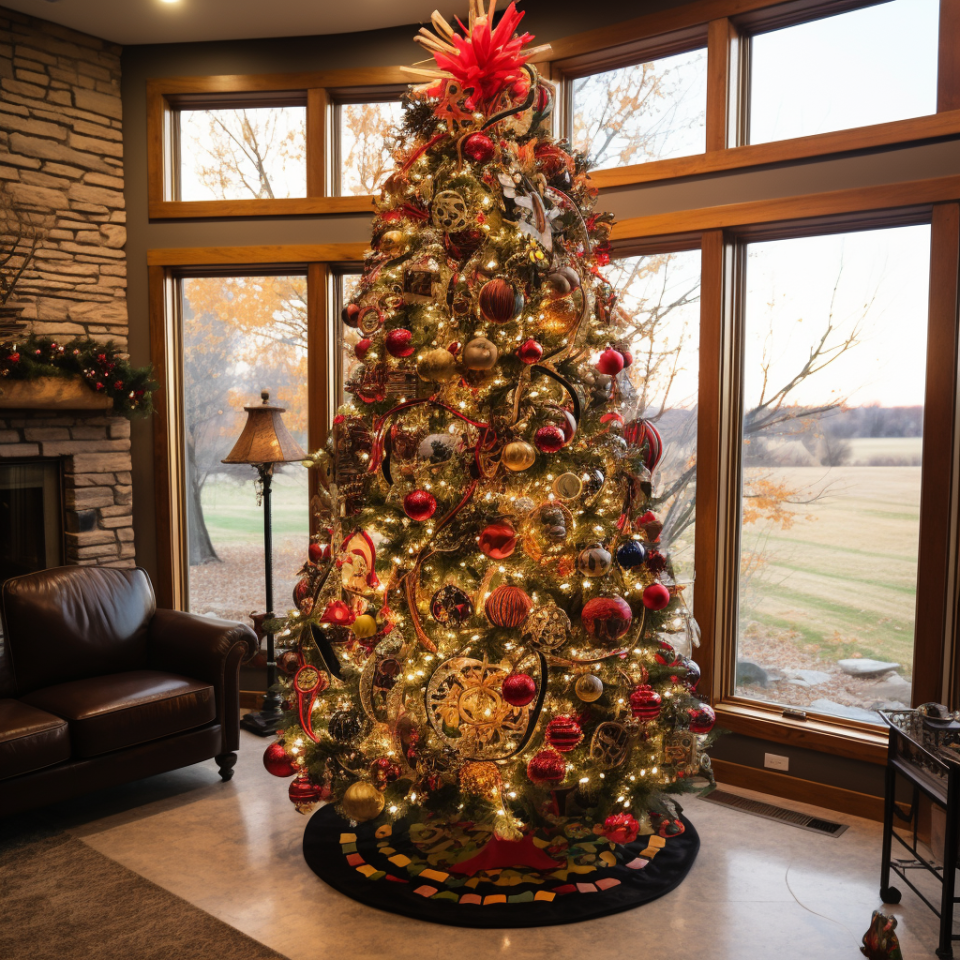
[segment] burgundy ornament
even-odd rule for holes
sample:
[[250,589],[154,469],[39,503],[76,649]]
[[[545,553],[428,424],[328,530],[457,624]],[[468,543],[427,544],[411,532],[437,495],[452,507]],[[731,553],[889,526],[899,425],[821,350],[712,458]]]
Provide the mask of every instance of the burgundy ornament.
[[485,609],[486,616],[495,626],[507,628],[516,628],[523,624],[531,610],[533,603],[530,597],[520,588],[508,585],[501,585],[496,588],[486,600]]
[[580,725],[574,717],[566,715],[562,715],[552,718],[547,725],[544,736],[545,741],[556,750],[562,753],[573,751],[582,741],[584,734]]
[[406,515],[414,521],[421,522],[430,518],[436,510],[437,502],[434,496],[427,491],[417,489],[406,495],[403,502],[403,508]]
[[624,427],[624,439],[632,446],[639,448],[647,447],[643,462],[649,471],[653,472],[661,461],[663,457],[664,450],[662,437],[654,425],[650,422],[641,418],[630,422]]
[[478,300],[480,311],[484,318],[493,323],[500,324],[508,323],[519,315],[524,305],[524,300],[523,296],[512,283],[502,278],[496,277],[484,284],[480,291]]
[[486,163],[493,157],[495,147],[494,143],[489,137],[482,133],[477,132],[472,134],[467,137],[463,144],[462,151],[464,155],[472,161],[479,163]]
[[671,666],[677,663],[679,659],[674,647],[666,641],[662,640],[658,640],[657,645],[658,649],[655,655],[655,660],[658,664]]
[[511,673],[502,681],[501,694],[504,700],[512,706],[521,707],[525,706],[532,702],[537,693],[537,686],[532,677],[524,673]]
[[300,666],[298,654],[292,650],[286,650],[279,654],[277,658],[277,666],[281,671],[289,676],[296,674]]
[[278,777],[286,777],[293,776],[297,771],[297,765],[287,756],[283,744],[277,741],[270,744],[266,749],[263,756],[263,765],[271,775]]
[[414,349],[412,343],[412,335],[411,331],[403,328],[399,328],[390,331],[387,335],[386,340],[386,348],[389,354],[396,358],[403,358],[408,357],[413,354]]
[[308,814],[322,798],[323,788],[305,775],[301,775],[291,782],[288,793],[290,799],[299,813]]
[[363,338],[355,345],[354,352],[357,359],[363,361],[372,346],[372,340],[368,338]]
[[516,355],[521,362],[528,365],[537,363],[543,357],[543,347],[539,342],[533,339],[528,339],[516,349]]
[[330,545],[314,541],[309,544],[308,550],[309,558],[312,563],[318,563],[330,558]]
[[517,532],[509,522],[499,521],[490,524],[480,533],[478,544],[480,551],[489,558],[498,560],[507,558],[513,554],[517,543]]
[[534,440],[536,446],[541,452],[548,453],[554,453],[559,451],[567,443],[563,430],[559,427],[552,424],[547,424],[537,429]]
[[596,364],[596,368],[600,373],[611,376],[619,374],[624,369],[624,357],[620,352],[609,346],[599,357]]
[[715,713],[712,707],[704,703],[702,703],[697,706],[688,709],[689,725],[690,731],[697,734],[708,734],[715,724]]
[[681,656],[676,659],[672,666],[682,668],[686,673],[682,676],[678,675],[672,679],[676,682],[681,683],[687,687],[691,692],[695,691],[700,680],[701,674],[698,664],[688,657]]
[[630,695],[631,710],[633,717],[645,723],[656,720],[660,715],[662,704],[662,698],[649,684],[639,684]]
[[620,813],[608,816],[604,822],[601,834],[614,843],[623,844],[631,843],[636,840],[640,824],[631,813]]
[[593,598],[585,605],[581,613],[581,622],[588,633],[601,643],[615,641],[623,636],[629,629],[632,619],[632,611],[629,605],[624,599],[615,596]]
[[388,784],[395,782],[401,777],[402,769],[399,764],[391,760],[387,757],[380,757],[371,762],[370,769],[371,776],[375,786],[380,790],[384,790]]
[[342,322],[347,326],[353,328],[357,328],[361,311],[361,307],[357,304],[353,303],[349,303],[342,308],[341,316]]
[[311,584],[309,578],[303,576],[296,584],[294,588],[293,595],[294,603],[299,607],[304,600],[310,598],[312,591]]
[[645,588],[642,594],[642,602],[646,608],[655,611],[663,610],[670,602],[671,596],[669,588],[658,582],[649,585]]
[[539,784],[562,781],[566,774],[566,762],[560,753],[552,749],[544,749],[535,754],[528,763],[527,770],[528,777],[534,784]]

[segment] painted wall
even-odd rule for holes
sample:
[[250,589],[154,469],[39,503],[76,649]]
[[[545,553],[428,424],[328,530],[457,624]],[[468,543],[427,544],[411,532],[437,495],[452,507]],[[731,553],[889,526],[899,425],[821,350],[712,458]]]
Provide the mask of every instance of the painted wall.
[[[262,73],[411,63],[420,56],[410,39],[416,28],[409,27],[332,37],[128,47],[124,50],[122,87],[128,223],[130,350],[136,363],[149,360],[146,253],[149,248],[202,246],[365,241],[368,236],[369,215],[216,221],[149,222],[147,210],[145,84],[150,77]],[[618,189],[606,193],[600,204],[622,218],[728,203],[950,175],[960,169],[960,142],[953,141],[837,158]],[[729,736],[718,745],[716,755],[722,759],[762,767],[764,751],[790,756],[792,775],[873,794],[882,793],[882,768],[739,736]],[[528,0],[526,26],[543,42],[681,4],[667,1],[592,7],[573,0]],[[152,437],[149,423],[134,429],[134,508],[140,561],[153,572],[156,564],[154,527]]]

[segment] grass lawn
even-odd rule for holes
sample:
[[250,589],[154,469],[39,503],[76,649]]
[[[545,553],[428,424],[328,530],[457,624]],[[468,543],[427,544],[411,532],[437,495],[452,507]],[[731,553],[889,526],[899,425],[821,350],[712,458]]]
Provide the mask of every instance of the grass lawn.
[[[791,529],[745,527],[743,533],[743,550],[762,550],[765,562],[746,586],[741,608],[741,623],[754,622],[753,630],[769,634],[790,634],[790,640],[805,652],[831,661],[858,655],[900,663],[903,675],[911,674],[917,569],[920,486],[920,467],[847,466],[836,468],[781,468],[774,477],[802,490],[826,490],[820,501],[791,508],[796,518]],[[879,450],[870,456],[901,455]]]
[[[202,499],[205,521],[214,544],[237,542],[263,542],[263,510],[257,504],[254,486],[255,471],[251,468],[249,482],[238,483],[232,479],[213,477],[203,486]],[[272,524],[274,536],[280,538],[290,535],[303,535],[305,552],[308,527],[308,500],[307,471],[295,465],[275,477],[272,486]]]

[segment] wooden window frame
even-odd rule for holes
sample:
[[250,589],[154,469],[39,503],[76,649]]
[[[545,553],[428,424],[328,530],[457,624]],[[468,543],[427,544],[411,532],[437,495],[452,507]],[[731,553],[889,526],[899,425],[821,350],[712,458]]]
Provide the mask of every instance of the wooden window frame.
[[[159,388],[155,395],[156,414],[153,419],[158,566],[156,588],[159,605],[184,610],[188,593],[188,576],[183,446],[182,381],[183,358],[181,301],[177,287],[182,277],[226,275],[276,275],[288,270],[307,277],[308,342],[307,347],[308,444],[311,450],[323,448],[336,405],[331,375],[339,340],[331,309],[330,289],[334,263],[357,260],[357,244],[345,244],[340,247],[236,248],[227,256],[220,247],[204,250],[150,251],[148,269],[151,358]],[[310,477],[309,494],[314,495],[318,481],[315,470]]]

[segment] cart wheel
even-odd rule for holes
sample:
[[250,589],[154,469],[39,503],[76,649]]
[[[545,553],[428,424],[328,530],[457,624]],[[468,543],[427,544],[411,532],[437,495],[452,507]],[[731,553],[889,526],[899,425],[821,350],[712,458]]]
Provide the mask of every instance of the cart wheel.
[[902,895],[898,889],[894,887],[890,887],[883,889],[881,889],[880,894],[883,904],[896,904],[900,903]]

